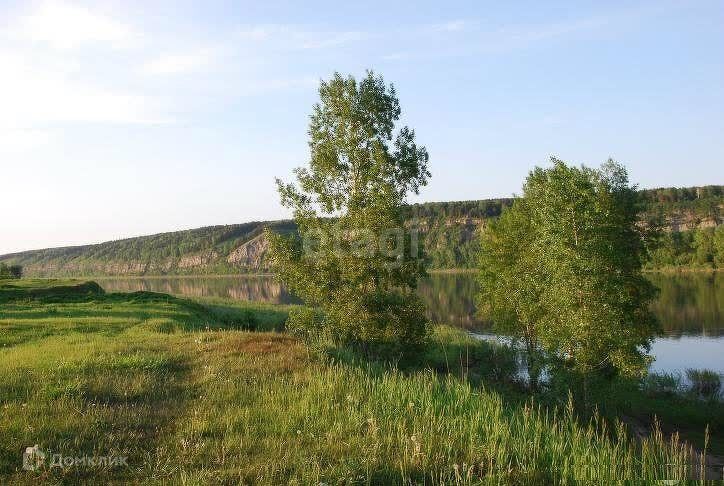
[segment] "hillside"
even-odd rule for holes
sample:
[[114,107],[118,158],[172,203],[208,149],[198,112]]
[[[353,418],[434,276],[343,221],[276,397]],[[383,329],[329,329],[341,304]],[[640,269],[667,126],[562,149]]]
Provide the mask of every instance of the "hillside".
[[[295,224],[289,220],[214,226],[126,239],[92,245],[27,251],[0,256],[0,263],[23,265],[26,276],[42,277],[122,275],[208,274],[246,273],[264,271],[268,268],[265,259],[267,244],[263,237],[263,229],[268,226],[278,232],[294,232]],[[503,208],[511,204],[512,199],[486,199],[488,200],[444,202],[416,204],[409,207],[408,221],[413,222],[421,229],[432,268],[470,267],[474,264],[475,234],[487,220],[498,216]],[[642,219],[646,221],[659,220],[669,233],[681,233],[685,236],[672,241],[676,255],[667,255],[662,264],[689,264],[686,254],[695,252],[693,231],[717,227],[724,218],[724,185],[700,187],[651,189],[640,191]]]

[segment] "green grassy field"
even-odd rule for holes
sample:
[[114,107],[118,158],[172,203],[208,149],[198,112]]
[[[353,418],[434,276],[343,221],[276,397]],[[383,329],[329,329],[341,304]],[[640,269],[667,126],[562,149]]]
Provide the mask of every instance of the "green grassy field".
[[[578,479],[674,479],[696,476],[696,461],[686,447],[657,433],[639,440],[631,438],[622,425],[600,420],[580,421],[571,407],[540,407],[497,381],[509,365],[502,352],[449,328],[438,328],[421,365],[401,371],[379,364],[366,364],[343,352],[320,352],[281,332],[287,308],[212,300],[194,301],[154,293],[106,294],[91,282],[23,280],[0,282],[0,458],[0,484],[36,483],[40,480],[72,484],[78,481],[205,484],[434,483],[563,483]],[[23,470],[22,451],[36,444],[51,457],[109,456],[126,457],[127,466],[42,467],[35,471]]]

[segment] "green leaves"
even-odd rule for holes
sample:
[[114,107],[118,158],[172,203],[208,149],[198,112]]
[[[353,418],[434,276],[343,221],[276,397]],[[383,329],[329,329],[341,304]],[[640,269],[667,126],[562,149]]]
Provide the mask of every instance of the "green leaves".
[[426,329],[423,304],[413,291],[418,278],[425,274],[425,262],[421,244],[414,229],[405,227],[403,213],[408,192],[417,193],[430,176],[426,149],[416,144],[414,130],[404,127],[394,134],[395,123],[402,112],[393,86],[388,86],[370,71],[361,81],[335,74],[331,80],[320,83],[320,103],[315,105],[310,121],[309,135],[310,158],[309,167],[295,169],[296,185],[277,181],[282,204],[293,210],[300,236],[282,236],[268,232],[272,267],[282,281],[311,308],[320,308],[325,314],[323,321],[342,340],[369,343],[418,343],[425,337]]
[[629,186],[625,168],[610,160],[599,170],[582,167],[571,167],[554,158],[550,169],[535,168],[525,182],[523,196],[483,233],[480,259],[481,305],[504,330],[523,339],[531,349],[541,346],[548,354],[585,373],[611,368],[626,374],[636,374],[645,370],[649,360],[645,353],[658,327],[648,307],[657,290],[640,274],[646,251],[644,233],[637,224],[636,196],[634,188]]

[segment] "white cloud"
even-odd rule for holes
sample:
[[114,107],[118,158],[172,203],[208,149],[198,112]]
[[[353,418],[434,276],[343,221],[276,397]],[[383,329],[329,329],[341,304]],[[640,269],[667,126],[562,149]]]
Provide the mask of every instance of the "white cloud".
[[170,121],[155,113],[153,100],[145,96],[99,86],[78,80],[70,73],[59,70],[48,69],[40,64],[36,65],[26,56],[0,53],[0,64],[6,70],[0,81],[0,128],[13,129],[25,129],[50,124],[68,122],[97,122],[138,124],[161,123]]
[[57,1],[47,1],[18,14],[1,34],[3,43],[0,52],[0,65],[4,71],[0,79],[0,130],[4,130],[2,140],[7,147],[25,148],[31,139],[40,140],[42,130],[49,126],[67,123],[95,123],[148,124],[169,122],[168,117],[163,116],[159,103],[127,75],[130,71],[129,66],[138,63],[138,54],[136,50],[119,52],[115,49],[135,46],[141,37],[135,30],[116,19],[81,6]]
[[357,42],[363,40],[367,37],[366,33],[354,31],[348,32],[312,34],[312,33],[303,34],[302,36],[310,37],[299,45],[302,49],[317,49],[337,47],[346,44]]
[[409,57],[409,54],[401,52],[397,52],[390,54],[384,55],[383,54],[382,59],[386,61],[396,61],[403,60]]
[[116,48],[129,46],[139,39],[129,27],[107,16],[93,12],[83,7],[57,1],[46,1],[33,11],[21,18],[16,30],[15,34],[22,39],[47,44],[56,49],[68,49],[75,48],[83,44],[104,43]]
[[275,36],[289,32],[289,28],[281,25],[273,24],[265,24],[263,25],[259,25],[242,30],[237,33],[237,37],[243,40],[261,41],[269,39]]
[[214,49],[200,49],[193,52],[172,54],[163,55],[155,59],[144,64],[141,69],[144,74],[153,75],[164,75],[185,73],[199,70],[209,66],[217,55]]
[[515,30],[505,29],[499,31],[495,34],[499,40],[515,45],[527,45],[532,43],[569,35],[582,32],[592,32],[611,24],[611,19],[606,17],[592,17],[565,22],[525,28],[519,28]]
[[317,49],[332,48],[364,40],[370,37],[370,33],[359,31],[328,31],[306,30],[293,25],[267,24],[261,24],[238,31],[236,37],[241,40],[267,44],[272,47],[291,50],[302,49]]
[[0,129],[0,154],[15,154],[27,152],[49,143],[53,138],[50,132],[46,130],[39,130],[35,129],[25,130],[20,130],[16,129],[6,130]]
[[444,32],[456,32],[461,31],[466,29],[470,26],[470,22],[465,20],[454,20],[443,23],[434,25],[432,29],[433,31]]
[[274,79],[257,84],[256,88],[258,92],[265,91],[272,91],[288,89],[303,88],[313,88],[319,85],[319,79],[312,76],[302,76],[304,77],[285,79]]

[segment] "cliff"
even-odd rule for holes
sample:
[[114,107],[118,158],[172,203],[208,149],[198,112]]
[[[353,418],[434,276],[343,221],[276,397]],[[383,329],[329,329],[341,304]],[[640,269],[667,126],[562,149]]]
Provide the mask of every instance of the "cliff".
[[[0,256],[0,262],[23,265],[25,275],[36,277],[138,275],[250,273],[267,271],[266,253],[268,245],[263,236],[263,228],[268,227],[277,232],[288,233],[296,230],[293,221],[272,221],[207,227],[120,240],[91,245],[28,251]],[[412,205],[407,209],[407,220],[421,230],[432,268],[471,267],[475,261],[475,235],[488,219],[497,217],[513,200],[507,199],[428,203]],[[642,221],[658,220],[669,233],[719,226],[724,214],[724,186],[706,186],[691,188],[672,188],[645,190],[640,191]]]

